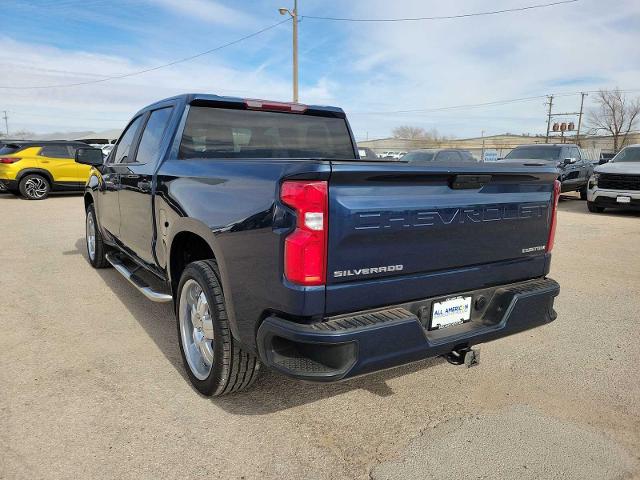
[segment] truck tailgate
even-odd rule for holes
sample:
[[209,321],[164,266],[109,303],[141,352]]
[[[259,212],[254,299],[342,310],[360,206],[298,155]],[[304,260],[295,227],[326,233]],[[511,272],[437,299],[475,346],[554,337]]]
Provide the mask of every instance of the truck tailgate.
[[[494,164],[466,164],[458,166],[421,166],[392,162],[333,162],[329,186],[329,230],[328,234],[327,311],[340,311],[342,301],[331,296],[340,294],[340,285],[368,285],[368,292],[380,291],[376,303],[382,305],[436,292],[446,293],[446,277],[447,272],[459,274],[455,284],[470,289],[479,288],[493,276],[467,275],[459,269],[481,266],[488,274],[487,265],[508,265],[511,272],[516,265],[518,279],[532,278],[544,275],[546,246],[549,233],[554,180],[558,176],[553,168]],[[373,283],[391,278],[396,280],[387,284],[394,292],[370,289]],[[407,289],[403,288],[403,278],[407,278]],[[514,279],[505,277],[505,282]]]

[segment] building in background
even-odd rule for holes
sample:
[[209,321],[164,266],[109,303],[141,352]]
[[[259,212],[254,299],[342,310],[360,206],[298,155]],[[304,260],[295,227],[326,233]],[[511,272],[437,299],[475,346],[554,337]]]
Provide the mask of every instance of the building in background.
[[[497,152],[497,158],[502,158],[514,148],[520,145],[524,145],[540,143],[545,143],[545,136],[538,136],[503,134],[499,135],[440,141],[417,139],[387,138],[357,142],[359,146],[371,148],[377,154],[392,151],[409,151],[418,149],[437,148],[457,148],[469,150],[476,158],[481,159],[483,151]],[[598,158],[601,153],[613,153],[613,140],[611,136],[580,136],[580,145],[589,157]],[[632,133],[627,140],[627,145],[640,143],[640,133]],[[561,143],[560,137],[553,136],[549,138],[549,143]],[[565,143],[575,143],[575,137],[565,137]]]

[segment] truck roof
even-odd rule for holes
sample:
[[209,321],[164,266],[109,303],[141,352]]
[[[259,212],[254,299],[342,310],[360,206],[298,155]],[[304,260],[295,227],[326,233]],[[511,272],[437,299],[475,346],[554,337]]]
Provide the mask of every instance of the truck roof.
[[[187,104],[199,103],[200,102],[205,103],[209,102],[214,103],[244,104],[248,100],[258,100],[254,98],[244,98],[228,96],[222,96],[213,94],[191,93],[187,93],[165,98],[143,108],[135,114],[136,116],[150,109],[153,109],[166,103],[178,101]],[[317,105],[301,104],[306,106],[307,110],[329,112],[343,116],[345,115],[344,110],[338,107]],[[262,101],[295,105],[295,102],[286,102],[264,99],[259,99]]]

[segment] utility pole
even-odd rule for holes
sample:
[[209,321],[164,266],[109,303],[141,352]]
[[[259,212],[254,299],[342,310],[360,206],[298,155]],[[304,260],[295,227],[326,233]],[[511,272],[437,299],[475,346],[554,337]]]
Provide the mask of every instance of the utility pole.
[[5,122],[5,126],[7,138],[9,136],[9,132],[8,121],[7,111],[5,110],[3,111],[4,115],[3,118]]
[[589,94],[585,92],[581,92],[581,102],[577,128],[576,137],[576,143],[579,147],[580,146],[579,139],[581,127],[581,125],[583,113],[584,97],[588,95]]
[[552,111],[553,99],[553,95],[549,95],[548,97],[549,99],[548,106],[549,104],[548,115],[547,129],[546,134],[545,143],[548,143],[549,139],[549,135],[551,124]]
[[293,21],[293,92],[293,102],[299,102],[298,87],[298,15],[297,0],[294,0],[294,7],[292,11],[286,8],[279,8],[279,14],[284,15],[289,14]]
[[481,157],[482,161],[484,161],[485,143],[484,135],[485,131],[483,129],[481,132],[482,142],[482,146]]

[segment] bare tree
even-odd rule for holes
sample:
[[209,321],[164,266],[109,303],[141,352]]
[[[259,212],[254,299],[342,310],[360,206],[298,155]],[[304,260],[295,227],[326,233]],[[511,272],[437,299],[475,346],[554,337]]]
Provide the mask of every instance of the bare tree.
[[36,133],[26,130],[19,130],[11,133],[10,137],[16,139],[30,139],[34,137]]
[[394,138],[409,139],[423,139],[427,137],[427,132],[423,128],[405,125],[394,128],[392,131]]
[[408,124],[394,128],[392,131],[394,138],[402,139],[423,140],[438,142],[443,142],[453,138],[444,135],[440,135],[437,129],[433,128],[428,131],[421,127],[409,126]]
[[612,90],[600,90],[595,97],[596,107],[590,110],[588,114],[588,124],[593,133],[599,133],[606,132],[613,136],[614,152],[616,152],[626,144],[629,132],[636,126],[640,117],[640,98],[629,99],[619,88]]
[[454,138],[454,136],[442,135],[441,136],[439,132],[436,128],[432,128],[426,135],[426,139],[427,138],[435,142],[445,142],[453,138]]

